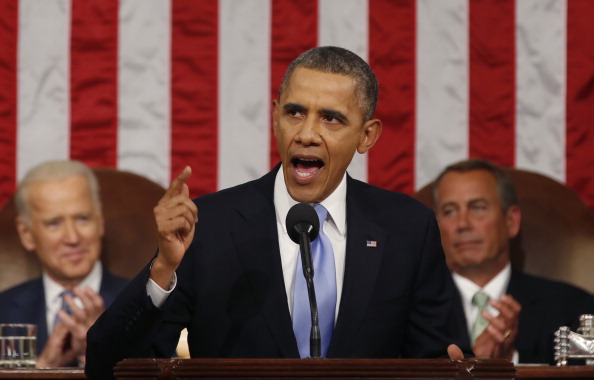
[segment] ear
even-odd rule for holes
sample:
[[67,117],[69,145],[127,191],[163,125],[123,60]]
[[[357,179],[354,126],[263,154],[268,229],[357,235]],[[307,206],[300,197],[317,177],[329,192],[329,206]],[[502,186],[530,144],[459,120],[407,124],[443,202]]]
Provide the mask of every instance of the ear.
[[102,212],[99,216],[99,230],[100,228],[99,236],[102,237],[104,236],[105,230],[105,224],[103,215]]
[[274,136],[276,137],[277,136],[277,132],[278,120],[280,110],[277,108],[279,108],[279,104],[278,100],[273,100],[272,103],[272,119]]
[[382,128],[382,122],[378,119],[371,119],[364,124],[363,129],[363,134],[361,140],[358,145],[357,150],[360,154],[366,153],[376,142],[379,138],[381,134]]
[[508,210],[506,216],[507,225],[508,229],[508,237],[511,239],[518,235],[520,227],[521,221],[521,212],[519,206],[513,204]]
[[29,227],[28,227],[20,217],[17,217],[16,222],[16,226],[19,236],[21,243],[27,251],[34,251],[36,246],[35,241]]

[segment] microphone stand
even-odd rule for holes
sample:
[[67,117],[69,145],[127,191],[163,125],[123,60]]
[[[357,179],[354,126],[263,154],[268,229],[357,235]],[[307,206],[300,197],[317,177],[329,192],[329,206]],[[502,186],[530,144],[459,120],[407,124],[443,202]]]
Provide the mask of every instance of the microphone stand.
[[310,347],[310,358],[321,358],[321,336],[319,326],[319,321],[317,304],[313,279],[314,275],[314,270],[311,251],[311,245],[307,231],[302,231],[299,240],[303,271],[306,282],[308,293],[310,306],[311,316]]

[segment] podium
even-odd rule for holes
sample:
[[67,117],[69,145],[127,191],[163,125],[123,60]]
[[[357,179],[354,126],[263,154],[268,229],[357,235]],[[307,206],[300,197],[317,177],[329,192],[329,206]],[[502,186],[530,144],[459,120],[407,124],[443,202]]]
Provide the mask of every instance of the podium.
[[448,359],[125,359],[116,366],[115,375],[118,380],[139,379],[170,380],[169,379],[257,379],[265,378],[277,379],[429,379],[516,379],[516,370],[512,362],[501,360],[485,360],[467,359],[454,362]]
[[[496,360],[481,360],[469,359],[453,362],[448,359],[318,359],[314,360],[288,359],[125,359],[117,365],[115,372],[117,379],[157,379],[161,380],[176,379],[253,379],[257,378],[278,379],[437,379],[528,379],[532,380],[559,379],[594,379],[594,366],[569,366],[559,367],[544,365],[518,365],[514,367],[511,362]],[[23,379],[84,380],[86,376],[81,368],[36,368],[10,369],[0,368],[0,379],[11,380]]]

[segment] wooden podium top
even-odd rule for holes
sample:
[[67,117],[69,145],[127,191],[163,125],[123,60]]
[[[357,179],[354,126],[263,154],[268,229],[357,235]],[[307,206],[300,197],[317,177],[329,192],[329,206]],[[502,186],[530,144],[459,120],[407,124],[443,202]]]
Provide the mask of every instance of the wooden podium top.
[[448,379],[483,378],[515,379],[516,371],[513,363],[503,360],[479,360],[471,359],[455,362],[445,359],[126,359],[118,364],[115,370],[117,379],[196,379],[205,378],[212,379],[263,378],[286,379],[318,379],[339,378],[376,379],[380,378],[403,379],[425,378]]
[[[342,378],[375,379],[474,379],[594,379],[594,366],[568,366],[564,367],[520,365],[514,367],[511,362],[496,360],[481,360],[469,359],[453,363],[447,359],[321,359],[317,360],[285,359],[126,359],[118,364],[115,370],[118,379],[153,379],[158,380],[211,378],[209,379],[254,378],[297,379],[301,378],[314,379]],[[41,369],[0,369],[0,379],[8,380],[25,379],[48,379],[59,380],[86,379],[83,370],[78,368],[53,368]]]

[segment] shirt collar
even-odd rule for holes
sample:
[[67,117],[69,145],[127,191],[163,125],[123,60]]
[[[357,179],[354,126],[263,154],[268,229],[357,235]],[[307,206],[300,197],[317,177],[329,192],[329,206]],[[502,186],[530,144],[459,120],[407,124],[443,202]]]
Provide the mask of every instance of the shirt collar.
[[[346,231],[346,172],[340,183],[333,193],[320,203],[328,210],[330,217],[328,221],[334,225],[340,235],[345,235]],[[295,201],[288,193],[284,180],[282,165],[276,174],[274,189],[274,202],[277,215],[277,220],[285,221],[290,208],[299,202]],[[283,221],[282,226],[286,233],[286,225]]]
[[[43,282],[46,302],[51,302],[60,298],[61,293],[66,289],[61,285],[52,279],[45,271],[42,276],[42,280]],[[87,286],[98,293],[100,288],[102,273],[102,263],[98,260],[94,265],[91,272],[76,286],[80,288]]]
[[465,302],[471,302],[472,298],[477,291],[481,290],[488,294],[491,299],[499,299],[500,296],[505,293],[511,276],[511,265],[509,262],[503,270],[498,273],[493,279],[482,288],[480,287],[470,280],[458,274],[453,272],[453,278],[460,292],[462,297]]

